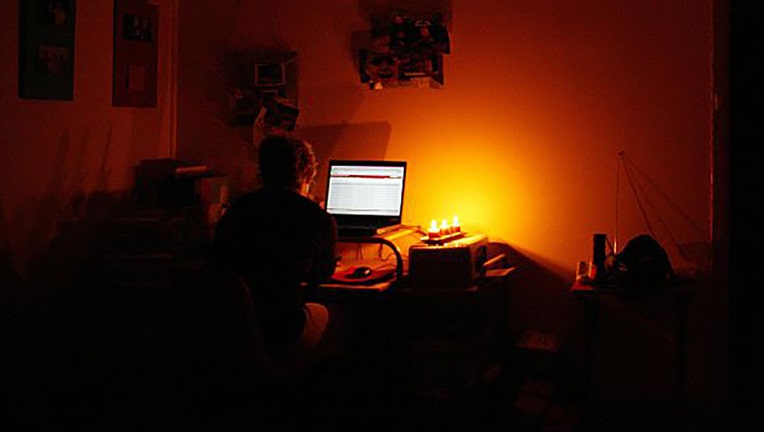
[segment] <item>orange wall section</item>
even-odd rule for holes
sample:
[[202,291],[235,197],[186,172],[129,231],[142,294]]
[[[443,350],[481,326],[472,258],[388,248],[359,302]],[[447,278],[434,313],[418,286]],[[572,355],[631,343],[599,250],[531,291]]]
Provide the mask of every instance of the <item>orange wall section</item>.
[[[621,243],[649,229],[637,204],[641,202],[657,237],[677,264],[705,268],[709,245],[712,64],[712,1],[640,2],[477,1],[452,3],[449,8],[452,53],[444,57],[445,85],[442,89],[402,88],[371,91],[359,82],[353,38],[369,29],[367,3],[350,0],[331,1],[305,0],[278,2],[244,1],[207,15],[181,11],[181,35],[201,42],[206,36],[193,30],[202,28],[211,35],[208,45],[181,43],[181,75],[215,71],[215,62],[228,50],[286,49],[298,52],[298,102],[301,112],[297,133],[315,142],[320,157],[378,157],[407,160],[411,169],[405,202],[405,223],[427,225],[431,219],[459,215],[465,229],[483,232],[493,239],[504,241],[571,281],[576,261],[591,258],[593,233],[615,235],[616,189],[618,185],[618,235]],[[179,153],[233,164],[238,179],[254,172],[247,158],[248,128],[233,128],[218,120],[223,93],[213,98],[215,77],[209,75],[203,89],[180,85],[180,100],[194,100],[193,108],[181,106],[179,121]],[[623,172],[617,173],[619,151],[639,170],[644,198],[637,200]]]
[[18,98],[19,1],[0,1],[0,44],[3,48],[3,60],[0,64],[0,192],[0,229],[7,227],[8,233],[0,233],[0,256],[10,256],[17,271],[23,274],[29,262],[42,254],[63,223],[75,220],[81,216],[77,205],[95,192],[121,192],[133,186],[133,167],[142,159],[173,156],[175,141],[175,86],[174,55],[177,0],[154,0],[160,12],[158,43],[158,103],[156,108],[116,108],[111,106],[112,82],[113,1],[76,1],[74,96],[72,101],[31,100]]

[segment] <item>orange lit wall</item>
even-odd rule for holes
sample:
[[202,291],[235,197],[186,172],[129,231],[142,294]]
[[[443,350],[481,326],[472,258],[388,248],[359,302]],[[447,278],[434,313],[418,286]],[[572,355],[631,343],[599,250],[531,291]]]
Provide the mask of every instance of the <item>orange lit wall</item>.
[[[591,259],[593,232],[616,233],[615,214],[619,212],[618,237],[621,243],[649,229],[637,204],[641,202],[652,230],[677,264],[705,268],[709,245],[711,122],[712,1],[648,2],[563,2],[546,0],[423,2],[449,6],[452,54],[446,56],[444,89],[413,88],[370,91],[359,82],[354,38],[369,29],[369,2],[303,0],[276,2],[244,1],[226,7],[210,1],[197,1],[194,8],[181,8],[179,154],[190,159],[205,159],[229,168],[236,180],[251,184],[253,172],[246,159],[249,129],[226,126],[224,119],[225,87],[221,77],[220,57],[227,51],[289,49],[299,53],[299,133],[315,142],[321,157],[380,157],[410,161],[410,177],[405,200],[405,223],[427,225],[431,219],[459,215],[464,227],[506,242],[565,278],[572,278],[576,260]],[[623,172],[616,173],[619,150],[638,171],[644,196],[637,201]],[[620,199],[616,208],[616,183]]]
[[111,106],[112,82],[113,1],[76,1],[74,101],[29,100],[18,98],[19,1],[0,1],[0,45],[2,49],[0,74],[0,257],[10,257],[16,270],[22,273],[29,262],[44,252],[63,222],[70,222],[83,217],[83,203],[95,192],[113,192],[124,191],[132,186],[134,166],[142,159],[168,157],[174,152],[174,98],[175,84],[173,66],[174,33],[177,0],[154,0],[160,10],[158,58],[158,104],[156,108],[116,108]]

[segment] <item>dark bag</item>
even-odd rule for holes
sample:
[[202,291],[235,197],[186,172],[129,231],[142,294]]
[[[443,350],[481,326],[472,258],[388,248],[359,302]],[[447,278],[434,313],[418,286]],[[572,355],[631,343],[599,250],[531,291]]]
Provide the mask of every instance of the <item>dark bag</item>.
[[659,286],[672,278],[674,273],[667,254],[663,247],[650,235],[642,234],[628,241],[623,250],[615,256],[622,269],[621,279],[625,283],[636,284],[648,286]]

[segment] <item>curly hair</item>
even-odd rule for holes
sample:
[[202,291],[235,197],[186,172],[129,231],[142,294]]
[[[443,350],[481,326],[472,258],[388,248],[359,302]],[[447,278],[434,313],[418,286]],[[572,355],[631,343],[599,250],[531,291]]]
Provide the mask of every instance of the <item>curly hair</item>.
[[302,139],[278,135],[272,135],[264,138],[259,146],[258,155],[260,176],[265,187],[298,190],[303,183],[312,181],[316,173],[317,161],[311,145]]

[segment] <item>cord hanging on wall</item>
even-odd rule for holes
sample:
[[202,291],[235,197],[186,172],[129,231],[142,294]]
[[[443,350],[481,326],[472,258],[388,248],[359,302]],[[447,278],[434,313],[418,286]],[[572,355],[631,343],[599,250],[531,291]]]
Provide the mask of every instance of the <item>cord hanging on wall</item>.
[[[665,235],[680,255],[685,256],[684,251],[672,228],[659,212],[646,189],[640,181],[645,181],[664,201],[675,214],[679,215],[681,219],[698,232],[703,231],[700,227],[642,171],[632,162],[626,158],[624,151],[619,151],[617,155],[618,164],[616,174],[615,234],[613,247],[614,253],[618,253],[617,245],[618,239],[619,215],[618,211],[619,203],[619,172],[623,170],[637,207],[645,224],[646,229],[655,240],[660,238],[653,222],[657,222]],[[653,218],[648,215],[648,210],[652,210]]]

